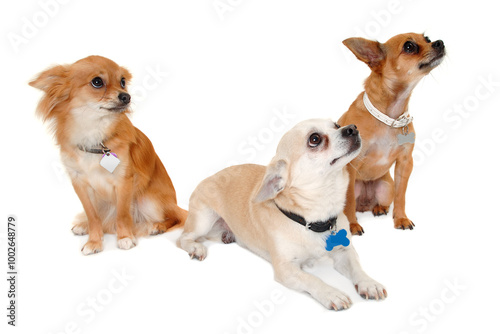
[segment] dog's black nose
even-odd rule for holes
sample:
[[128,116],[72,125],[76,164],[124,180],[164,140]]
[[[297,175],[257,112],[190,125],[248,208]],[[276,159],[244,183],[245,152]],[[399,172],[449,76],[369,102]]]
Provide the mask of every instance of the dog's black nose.
[[130,103],[131,97],[128,93],[123,93],[123,92],[118,95],[118,99],[124,104],[125,104],[125,105]]
[[435,49],[440,50],[444,49],[444,42],[442,40],[438,40],[432,43],[432,47]]
[[357,136],[359,133],[356,126],[353,124],[352,124],[342,128],[341,133],[343,137]]

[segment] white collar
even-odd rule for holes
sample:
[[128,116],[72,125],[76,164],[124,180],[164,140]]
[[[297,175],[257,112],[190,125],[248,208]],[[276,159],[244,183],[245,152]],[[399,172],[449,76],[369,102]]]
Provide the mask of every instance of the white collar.
[[413,117],[409,115],[408,111],[405,111],[398,119],[394,119],[386,115],[373,106],[373,105],[369,99],[366,92],[365,92],[363,97],[363,101],[366,108],[370,113],[370,114],[376,118],[380,121],[391,127],[400,128],[408,126],[412,121]]

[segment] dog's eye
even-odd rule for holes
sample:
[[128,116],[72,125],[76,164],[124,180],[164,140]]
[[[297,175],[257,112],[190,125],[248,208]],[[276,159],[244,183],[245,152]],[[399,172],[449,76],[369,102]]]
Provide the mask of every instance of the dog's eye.
[[424,36],[424,38],[427,43],[431,43],[431,40],[426,36]]
[[317,147],[322,141],[322,140],[321,136],[317,133],[313,133],[309,138],[309,139],[308,143],[309,147]]
[[96,77],[91,80],[92,87],[93,86],[95,88],[102,88],[104,84],[102,79],[100,77]]
[[418,53],[419,50],[418,45],[410,41],[408,41],[404,44],[403,49],[406,53]]
[[122,88],[125,88],[126,84],[125,78],[122,78],[120,82]]
[[341,127],[338,123],[334,122],[334,125],[336,129],[342,128]]

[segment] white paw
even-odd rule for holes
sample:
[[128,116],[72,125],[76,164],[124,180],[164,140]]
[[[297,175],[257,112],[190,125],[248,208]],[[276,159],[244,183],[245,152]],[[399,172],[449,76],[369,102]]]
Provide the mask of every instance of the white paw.
[[348,309],[352,304],[351,298],[345,294],[341,291],[332,287],[326,291],[323,292],[320,297],[319,300],[326,308],[331,309],[338,311]]
[[136,242],[135,238],[131,239],[133,238],[126,237],[126,238],[119,239],[117,243],[118,243],[118,247],[121,249],[127,250],[132,248],[136,246]]
[[385,299],[387,296],[387,292],[384,286],[372,279],[369,278],[364,280],[360,281],[355,284],[355,287],[360,296],[366,299],[370,299],[381,300]]
[[82,251],[83,255],[89,255],[98,253],[102,251],[102,242],[100,242],[88,241],[83,247],[81,251]]
[[84,235],[88,234],[87,228],[80,225],[76,225],[72,228],[72,232],[76,235]]
[[191,259],[197,259],[201,261],[202,261],[206,258],[207,254],[207,248],[203,245],[200,243],[190,240],[183,239],[185,240],[180,240],[179,245],[180,247],[186,251],[189,255]]

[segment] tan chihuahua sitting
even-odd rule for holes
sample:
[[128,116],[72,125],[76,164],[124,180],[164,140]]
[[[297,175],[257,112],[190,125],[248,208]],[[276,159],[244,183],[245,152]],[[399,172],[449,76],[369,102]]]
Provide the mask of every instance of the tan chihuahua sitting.
[[267,167],[247,164],[227,168],[201,182],[190,197],[189,212],[184,231],[177,242],[178,246],[187,251],[191,257],[203,261],[207,255],[207,249],[201,242],[208,237],[228,242],[235,241],[272,263],[276,281],[290,288],[307,292],[327,308],[338,310],[346,309],[352,304],[351,299],[341,291],[330,286],[318,278],[302,270],[302,266],[311,261],[327,256],[334,260],[334,267],[353,282],[359,294],[367,299],[385,299],[387,292],[383,286],[368,276],[361,268],[355,251],[350,241],[349,223],[343,212],[348,181],[348,173],[345,167],[360,151],[361,141],[355,126],[351,125],[341,128],[331,120],[309,120],[300,123],[284,135],[278,146],[276,155]]
[[[352,234],[362,235],[364,231],[357,221],[356,212],[372,211],[375,216],[387,214],[391,204],[394,200],[393,216],[395,229],[413,229],[414,224],[405,214],[405,194],[408,182],[413,166],[412,153],[415,140],[415,133],[412,120],[408,113],[408,104],[412,91],[418,82],[434,68],[440,64],[445,54],[445,47],[443,41],[439,40],[432,42],[426,36],[413,33],[408,33],[395,36],[383,44],[361,38],[350,38],[343,41],[356,57],[367,64],[372,72],[365,82],[365,91],[360,94],[347,111],[338,121],[339,125],[356,124],[363,141],[363,148],[358,157],[351,162],[348,167],[350,178],[345,213],[349,221]],[[395,181],[391,176],[389,170],[395,162]]]

